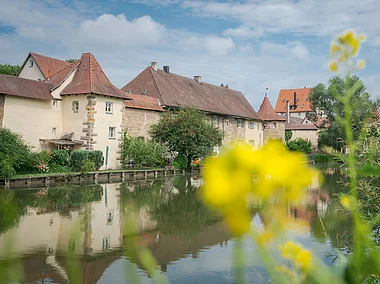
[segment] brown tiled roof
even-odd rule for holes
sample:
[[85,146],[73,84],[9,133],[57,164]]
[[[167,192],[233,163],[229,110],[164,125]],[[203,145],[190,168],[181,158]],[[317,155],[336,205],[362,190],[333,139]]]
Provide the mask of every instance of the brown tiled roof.
[[276,113],[271,104],[267,96],[265,96],[263,101],[258,112],[256,113],[265,121],[284,121],[287,119],[283,116],[281,116]]
[[309,123],[305,124],[285,124],[285,129],[288,130],[313,130],[317,131],[319,129],[312,123]]
[[67,66],[63,69],[52,76],[51,77],[50,79],[46,79],[42,82],[47,82],[51,84],[52,88],[53,89],[54,89],[60,86],[63,81],[76,69],[80,62],[79,60],[76,61]]
[[128,94],[128,96],[133,100],[126,100],[124,105],[128,108],[134,108],[148,110],[158,111],[163,112],[164,110],[159,104],[157,98],[146,96],[147,95]]
[[70,63],[65,61],[50,57],[31,52],[30,52],[24,62],[21,69],[20,70],[23,68],[27,61],[30,56],[32,57],[44,76],[46,78],[47,78],[58,72],[67,66],[71,64]]
[[111,83],[99,64],[92,53],[83,53],[80,60],[73,79],[67,87],[63,91],[62,89],[61,95],[86,94],[95,94],[127,99],[129,98],[126,93],[116,87]]
[[[280,91],[275,108],[275,112],[281,113],[286,112],[286,101],[288,100],[290,105],[294,105],[294,92],[296,92],[297,99],[299,99],[300,100],[296,103],[297,107],[295,110],[290,110],[290,112],[306,112],[311,111],[310,105],[310,101],[308,99],[309,94],[311,89],[309,88],[301,88],[297,89],[286,89],[280,90]],[[301,106],[303,105],[304,107]]]
[[16,96],[28,98],[48,100],[52,100],[53,98],[50,92],[50,88],[51,88],[50,84],[28,79],[5,75],[0,75],[0,94]]
[[172,73],[169,74],[162,70],[155,71],[149,66],[130,82],[121,89],[126,92],[130,91],[133,93],[140,94],[145,90],[146,95],[154,97],[159,99],[161,104],[170,107],[193,107],[207,112],[261,120],[252,107],[241,92],[203,82],[200,83],[193,79]]

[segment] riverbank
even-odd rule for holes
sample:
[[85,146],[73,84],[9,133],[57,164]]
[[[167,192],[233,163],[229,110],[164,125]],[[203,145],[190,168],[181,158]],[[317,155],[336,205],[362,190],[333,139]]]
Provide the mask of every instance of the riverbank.
[[[110,170],[94,171],[86,173],[75,172],[61,173],[34,174],[26,175],[20,175],[9,178],[0,178],[0,186],[2,186],[6,189],[13,188],[40,186],[42,185],[46,186],[59,184],[72,183],[95,183],[125,181],[163,177],[179,175],[185,175],[185,170],[158,168],[154,168],[152,169],[136,169],[132,170],[130,169]],[[193,168],[192,172],[199,174],[200,168]]]

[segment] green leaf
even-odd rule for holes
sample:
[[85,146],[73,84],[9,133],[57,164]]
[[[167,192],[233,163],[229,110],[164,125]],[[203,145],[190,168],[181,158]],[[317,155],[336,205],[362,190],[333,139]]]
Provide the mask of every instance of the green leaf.
[[361,175],[380,175],[380,167],[378,166],[369,165],[365,165],[357,170],[358,174]]

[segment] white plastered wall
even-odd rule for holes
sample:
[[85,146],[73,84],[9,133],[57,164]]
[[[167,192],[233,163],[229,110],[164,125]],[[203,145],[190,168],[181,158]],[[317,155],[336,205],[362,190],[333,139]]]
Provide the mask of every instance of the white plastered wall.
[[[3,127],[11,130],[22,135],[23,139],[28,143],[36,150],[47,150],[47,144],[40,143],[39,139],[46,139],[59,138],[60,133],[62,133],[61,112],[61,106],[62,102],[58,101],[55,107],[52,100],[43,100],[12,96],[5,96],[4,112]],[[53,136],[53,128],[56,128],[56,136]]]
[[[87,99],[87,95],[69,95],[71,96],[65,95],[67,96],[63,96],[62,106],[63,118],[63,133],[69,133],[73,132],[74,134],[73,138],[76,140],[80,140],[81,136],[83,136],[83,127],[84,129],[83,123],[87,121],[87,113],[86,106],[88,101]],[[73,102],[76,101],[79,103],[79,109],[77,113],[73,113]]]
[[316,130],[291,130],[292,132],[292,136],[291,140],[296,140],[294,139],[300,138],[308,140],[310,140],[312,143],[313,148],[317,148],[318,142],[318,131]]
[[245,142],[251,144],[253,144],[255,147],[259,147],[263,145],[263,125],[261,121],[255,120],[252,122],[254,123],[253,128],[249,128],[249,121],[246,120],[245,123]]
[[[123,110],[124,100],[110,97],[106,97],[97,95],[95,99],[96,103],[95,107],[96,113],[95,115],[94,132],[98,135],[93,138],[97,142],[94,145],[94,150],[99,150],[104,153],[105,163],[106,161],[106,149],[108,145],[108,168],[114,169],[119,167],[120,165],[119,161],[117,160],[120,142],[119,139],[121,136],[120,132],[123,119],[123,115],[122,110]],[[116,135],[115,139],[109,139],[109,127],[115,127],[116,129],[115,135]],[[111,102],[113,105],[113,109],[112,113],[106,113],[105,108],[107,102]]]
[[[33,58],[30,56],[29,56],[23,68],[20,72],[18,77],[23,78],[35,80],[39,80],[41,81],[45,79],[45,77],[38,66],[37,65]],[[34,61],[33,62],[33,66],[31,68],[30,65],[30,60]]]

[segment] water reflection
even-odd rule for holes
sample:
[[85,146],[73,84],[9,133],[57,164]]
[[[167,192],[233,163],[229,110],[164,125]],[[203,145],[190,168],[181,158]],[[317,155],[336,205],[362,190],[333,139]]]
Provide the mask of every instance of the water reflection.
[[[22,265],[24,281],[28,283],[68,283],[67,256],[68,251],[77,256],[81,273],[81,277],[84,283],[124,283],[126,263],[139,269],[139,276],[143,282],[150,282],[138,259],[128,252],[124,224],[131,221],[137,225],[136,239],[138,244],[148,247],[156,259],[160,267],[172,283],[205,283],[210,282],[231,283],[231,245],[234,241],[229,234],[227,228],[217,214],[208,210],[197,197],[197,190],[202,183],[202,179],[187,176],[134,182],[31,190],[0,191],[0,269],[11,267],[16,260]],[[325,175],[325,184],[319,185],[317,178],[307,190],[306,200],[296,204],[289,204],[288,214],[295,219],[304,221],[306,230],[289,232],[288,237],[299,241],[312,250],[326,263],[332,263],[325,255],[344,245],[345,241],[340,236],[346,235],[350,227],[350,218],[341,210],[335,195],[341,191],[339,184],[340,174],[336,170],[328,169]],[[255,279],[255,283],[268,283],[266,273],[257,258],[255,244],[245,239],[248,266],[246,271],[248,279]],[[259,225],[265,222],[254,207],[252,213],[252,222]],[[81,233],[76,237],[72,233],[78,225]]]

